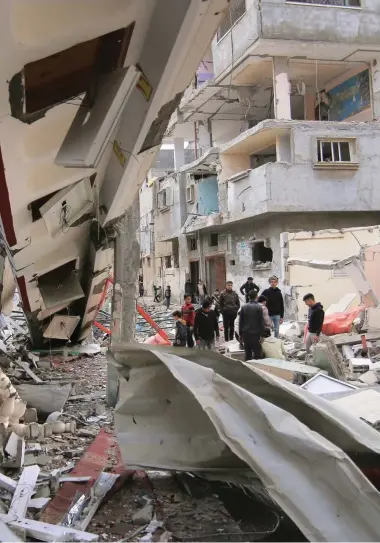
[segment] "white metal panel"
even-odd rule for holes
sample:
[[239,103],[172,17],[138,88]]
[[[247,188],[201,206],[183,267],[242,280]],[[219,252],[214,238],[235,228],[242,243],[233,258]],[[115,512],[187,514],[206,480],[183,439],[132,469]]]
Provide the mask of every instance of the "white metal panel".
[[107,75],[101,82],[98,88],[94,106],[90,110],[84,106],[80,107],[56,157],[55,163],[67,167],[97,167],[108,143],[124,109],[126,103],[139,78],[140,73],[136,67],[131,66],[126,68],[122,68]]
[[89,177],[84,179],[58,192],[40,208],[40,212],[45,222],[48,231],[53,238],[61,233],[66,233],[67,229],[79,219],[83,215],[90,212],[93,207],[93,196]]

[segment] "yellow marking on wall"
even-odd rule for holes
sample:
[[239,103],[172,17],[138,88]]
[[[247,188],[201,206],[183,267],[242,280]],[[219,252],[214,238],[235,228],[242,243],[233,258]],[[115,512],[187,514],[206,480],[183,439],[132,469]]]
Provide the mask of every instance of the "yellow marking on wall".
[[124,167],[126,162],[126,157],[123,152],[116,140],[114,140],[113,146],[113,150],[121,166]]
[[141,74],[140,78],[137,84],[137,88],[139,88],[143,94],[146,100],[148,101],[150,100],[153,89],[152,85],[149,82],[145,75]]

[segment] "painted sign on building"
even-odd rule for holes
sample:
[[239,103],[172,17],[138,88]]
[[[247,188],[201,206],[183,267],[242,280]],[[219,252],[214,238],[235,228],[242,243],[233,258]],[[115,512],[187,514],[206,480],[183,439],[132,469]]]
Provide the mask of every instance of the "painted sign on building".
[[370,91],[370,85],[369,70],[366,70],[350,78],[328,92],[328,95],[331,101],[329,112],[329,120],[334,121],[341,121],[350,117],[370,107],[371,102]]

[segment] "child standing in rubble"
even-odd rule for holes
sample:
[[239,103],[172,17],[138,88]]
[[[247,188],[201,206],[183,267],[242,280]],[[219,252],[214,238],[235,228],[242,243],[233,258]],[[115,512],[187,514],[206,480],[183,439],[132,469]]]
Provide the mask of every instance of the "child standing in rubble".
[[185,294],[184,299],[184,303],[182,307],[182,314],[183,318],[186,323],[187,327],[187,346],[190,348],[194,347],[193,333],[194,325],[195,313],[195,309],[192,303],[192,299],[191,294]]
[[186,347],[187,337],[187,328],[186,321],[182,317],[182,313],[179,311],[174,311],[172,315],[175,321],[176,331],[175,338],[173,344],[174,347]]

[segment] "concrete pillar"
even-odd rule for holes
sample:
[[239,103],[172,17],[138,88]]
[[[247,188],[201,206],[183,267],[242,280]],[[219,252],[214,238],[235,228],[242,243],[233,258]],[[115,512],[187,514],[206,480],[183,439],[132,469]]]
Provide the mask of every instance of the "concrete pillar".
[[372,98],[373,120],[380,120],[380,56],[379,59],[374,60],[372,63],[370,72],[371,74],[371,82]]
[[281,162],[290,163],[292,162],[291,143],[290,134],[286,134],[281,136],[276,136],[276,158],[277,162]]
[[274,97],[274,110],[276,119],[291,120],[290,84],[288,61],[286,57],[273,57],[273,75]]
[[310,88],[306,88],[306,92],[304,98],[304,119],[307,120],[315,120],[315,110],[316,92],[314,87],[314,89]]
[[174,146],[174,164],[175,170],[178,170],[185,165],[185,155],[184,142],[184,138],[174,138],[173,142]]
[[178,238],[179,250],[179,268],[180,296],[181,300],[184,293],[185,283],[190,273],[189,264],[188,253],[187,236],[181,233]]
[[[119,225],[119,236],[115,239],[114,256],[114,286],[111,321],[111,352],[117,344],[133,341],[135,335],[136,319],[136,302],[138,294],[138,279],[140,256],[139,229],[140,219],[139,192],[131,206],[120,220]],[[116,405],[118,388],[117,375],[114,365],[109,363],[107,369],[107,401],[110,406]]]
[[210,124],[205,121],[204,123],[200,124],[200,122],[196,123],[198,124],[198,146],[199,148],[198,157],[200,157],[212,146],[211,137],[209,129],[209,125]]
[[201,235],[200,231],[198,231],[197,234],[198,238],[199,256],[199,274],[204,283],[206,283],[206,271],[205,267],[204,248],[203,244],[204,242],[204,236]]

